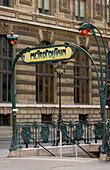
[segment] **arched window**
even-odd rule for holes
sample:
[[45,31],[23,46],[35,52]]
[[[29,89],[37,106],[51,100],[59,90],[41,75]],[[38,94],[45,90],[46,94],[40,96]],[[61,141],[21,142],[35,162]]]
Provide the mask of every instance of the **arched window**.
[[74,71],[74,103],[79,104],[89,104],[89,60],[87,56],[83,53],[81,51],[77,51],[76,55],[75,56]]
[[[46,62],[48,63],[42,63],[36,64],[36,102],[41,103],[54,103],[54,77],[53,64],[50,62]],[[46,41],[42,41],[39,45],[40,46],[46,45],[50,45],[50,42]]]
[[8,102],[11,101],[11,61],[10,48],[8,42],[6,38],[2,36],[0,36],[0,48],[1,46],[0,51],[0,101],[4,102]]

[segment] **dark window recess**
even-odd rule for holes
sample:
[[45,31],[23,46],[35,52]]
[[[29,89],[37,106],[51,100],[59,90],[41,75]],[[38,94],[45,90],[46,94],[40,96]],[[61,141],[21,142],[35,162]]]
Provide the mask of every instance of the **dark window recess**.
[[9,114],[5,115],[1,114],[3,115],[0,115],[0,126],[9,126],[10,124],[10,115]]
[[3,0],[3,6],[9,6],[9,0]]
[[48,114],[42,114],[42,122],[52,122],[52,114],[46,115]]
[[79,114],[79,120],[82,121],[80,120],[85,121],[89,120],[88,119],[88,114],[82,115],[84,114]]

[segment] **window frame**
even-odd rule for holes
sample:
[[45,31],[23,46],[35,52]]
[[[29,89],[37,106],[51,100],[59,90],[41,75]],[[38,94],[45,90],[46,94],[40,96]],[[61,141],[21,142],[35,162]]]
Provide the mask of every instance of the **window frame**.
[[1,2],[0,0],[0,5],[8,7],[10,6],[10,1],[8,0],[6,0],[5,1],[8,1],[6,3],[8,4],[4,4],[4,3],[5,2],[3,1],[5,0],[3,0]]
[[5,114],[7,115],[1,114],[0,115],[0,126],[10,126],[10,114]]
[[[46,10],[44,7],[45,3],[44,3],[46,0],[38,0],[38,7],[39,13],[41,13],[49,15],[51,14],[51,0],[48,0],[49,2],[49,10]],[[41,5],[42,3],[42,6],[41,8],[39,8],[39,1],[42,1]]]
[[[84,65],[82,65],[81,55],[82,52],[78,51],[77,52],[75,56],[74,71],[74,103],[77,104],[89,104],[90,100],[89,102],[89,60],[87,56],[83,53],[82,55],[85,56],[84,59],[84,63],[86,62],[85,58],[86,56],[87,60],[88,63]],[[81,75],[83,71],[81,69],[85,70],[84,71],[84,75],[83,76]],[[84,88],[83,96],[82,97],[82,92]],[[76,60],[76,57],[80,59],[78,60]],[[79,61],[79,65],[77,62],[75,61]],[[87,89],[85,88],[83,87],[87,87]],[[84,95],[84,99],[82,99],[83,97]],[[77,71],[78,70],[80,71]]]
[[[47,104],[54,103],[54,69],[53,69],[53,64],[50,62],[46,64],[46,63],[42,63],[42,66],[43,66],[43,72],[41,73],[39,72],[39,69],[40,67],[39,66],[40,66],[40,64],[36,64],[36,68],[38,68],[38,70],[36,71],[36,101],[37,103],[47,103]],[[42,87],[41,88],[42,88],[42,92],[41,91],[42,95],[41,95],[42,97],[40,98],[40,90],[39,89],[40,89],[40,82],[41,82],[40,79],[42,79]],[[53,96],[51,100],[51,96],[50,96],[51,93],[50,93],[51,85],[50,83],[52,78],[53,85],[52,85],[52,95]],[[48,88],[48,93],[47,94],[48,101],[46,101],[46,90],[45,90],[47,85],[48,84],[48,87],[47,88]],[[50,65],[52,65],[52,69],[53,69],[53,74],[49,73]],[[46,73],[46,67],[45,67],[46,65],[48,66],[48,73]],[[48,83],[46,84],[46,78],[48,78]],[[41,98],[42,98],[42,101],[41,101]],[[52,101],[51,101],[52,100]]]
[[86,0],[82,0],[84,3],[84,8],[85,6],[84,13],[84,17],[82,17],[80,16],[81,6],[81,1],[79,0],[77,0],[78,6],[78,15],[76,15],[76,0],[75,1],[75,16],[76,20],[85,21],[86,19]]
[[[110,27],[110,0],[109,0],[109,4],[107,4],[107,0],[106,0],[106,17],[107,17],[107,24],[108,24],[108,26]],[[109,12],[109,19],[108,19],[107,8]],[[109,21],[108,21],[109,20]]]
[[[11,56],[10,47],[8,42],[6,38],[6,36],[1,36],[0,34],[0,42],[1,46],[0,53],[0,102],[11,102]],[[4,83],[3,76],[6,76],[6,83],[7,81],[6,88],[6,101],[3,96],[4,93],[2,92],[4,92],[3,81]],[[7,53],[6,56],[3,56],[3,42],[4,40],[2,39],[5,39],[6,43],[7,41],[6,48],[7,48],[6,53]],[[4,69],[3,66],[3,62],[6,61],[7,67],[7,69]],[[10,66],[10,71],[9,68],[9,64]],[[10,86],[9,84],[10,81]],[[8,54],[9,52],[9,56]]]
[[110,77],[109,79],[110,73],[110,58],[109,60],[110,56],[110,51],[108,54],[108,76],[107,80],[110,81]]

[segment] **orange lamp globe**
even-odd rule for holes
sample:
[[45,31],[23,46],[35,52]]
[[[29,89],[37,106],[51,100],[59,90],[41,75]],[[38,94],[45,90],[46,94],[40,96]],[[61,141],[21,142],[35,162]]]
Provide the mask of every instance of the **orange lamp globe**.
[[17,42],[14,40],[10,40],[10,44],[13,45]]
[[85,35],[89,32],[91,31],[88,29],[82,29],[81,34],[81,35]]

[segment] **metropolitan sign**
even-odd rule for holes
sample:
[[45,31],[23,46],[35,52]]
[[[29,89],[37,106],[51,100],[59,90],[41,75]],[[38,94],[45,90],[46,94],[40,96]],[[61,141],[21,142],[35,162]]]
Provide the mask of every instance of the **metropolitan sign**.
[[26,52],[24,57],[23,57],[25,62],[28,63],[34,63],[32,62],[37,63],[43,62],[54,61],[63,60],[70,59],[72,55],[72,49],[69,47],[67,47],[63,45],[52,45],[54,46],[49,46],[41,47],[34,49],[33,49],[28,52]]

